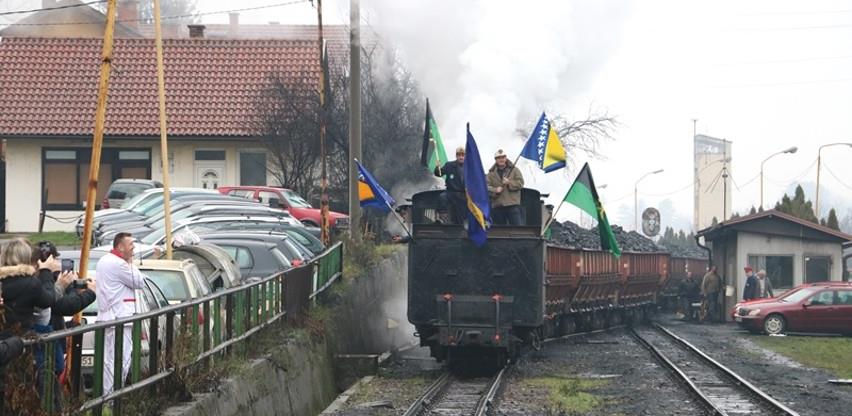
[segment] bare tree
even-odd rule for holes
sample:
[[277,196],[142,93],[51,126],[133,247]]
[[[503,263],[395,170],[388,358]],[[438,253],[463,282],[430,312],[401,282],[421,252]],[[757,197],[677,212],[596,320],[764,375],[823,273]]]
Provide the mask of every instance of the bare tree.
[[302,79],[283,79],[279,76],[273,75],[267,88],[263,90],[256,104],[257,120],[255,129],[263,144],[269,152],[272,162],[268,166],[269,171],[283,186],[294,190],[303,195],[310,195],[317,178],[319,158],[319,96],[314,86],[308,84]]
[[[563,145],[570,154],[580,151],[592,158],[599,159],[605,159],[600,150],[601,143],[614,140],[613,134],[620,125],[616,117],[611,115],[605,110],[596,110],[590,107],[585,117],[581,119],[574,119],[563,114],[558,113],[549,117]],[[538,119],[536,119],[531,121],[517,131],[520,136],[526,139]]]

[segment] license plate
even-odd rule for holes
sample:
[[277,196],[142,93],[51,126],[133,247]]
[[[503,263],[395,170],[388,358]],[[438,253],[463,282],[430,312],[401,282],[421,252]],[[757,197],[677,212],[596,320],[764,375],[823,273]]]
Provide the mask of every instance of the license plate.
[[738,322],[742,322],[743,320],[743,318],[738,316],[736,318],[735,316],[735,321]]
[[349,226],[349,218],[338,218],[335,222],[335,226],[340,228],[344,228]]
[[94,365],[94,357],[92,356],[85,356],[81,357],[81,366],[84,367],[93,367]]

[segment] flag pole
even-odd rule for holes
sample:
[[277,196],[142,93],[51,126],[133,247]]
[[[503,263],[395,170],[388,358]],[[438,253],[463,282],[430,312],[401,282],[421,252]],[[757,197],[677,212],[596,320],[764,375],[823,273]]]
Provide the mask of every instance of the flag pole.
[[[438,176],[442,176],[441,161],[439,157],[438,158],[436,153],[437,162],[436,163],[436,167],[438,171]],[[430,137],[430,143],[434,144],[433,145],[433,150],[434,148],[437,153],[437,145],[434,139]]]
[[166,245],[166,259],[171,260],[173,256],[170,190],[170,182],[168,154],[167,125],[164,74],[164,66],[160,7],[160,0],[154,0],[155,36],[156,55],[158,86],[161,142],[161,164],[163,175],[163,205]]
[[386,201],[386,205],[390,208],[392,213],[397,220],[403,228],[408,236],[413,241],[415,240],[413,236],[408,229],[404,223],[402,219],[396,211],[390,207],[390,206]]

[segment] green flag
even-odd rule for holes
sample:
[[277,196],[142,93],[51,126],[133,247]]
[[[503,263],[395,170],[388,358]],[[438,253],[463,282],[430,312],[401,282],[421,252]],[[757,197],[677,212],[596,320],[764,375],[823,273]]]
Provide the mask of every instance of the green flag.
[[616,257],[620,257],[621,251],[609,223],[603,207],[600,202],[588,163],[586,163],[578,175],[565,197],[563,201],[573,204],[591,216],[597,218],[601,244],[601,249],[611,251]]
[[421,155],[421,164],[428,167],[430,171],[434,171],[436,166],[442,166],[448,161],[443,143],[435,120],[432,114],[428,99],[427,98],[426,116]]

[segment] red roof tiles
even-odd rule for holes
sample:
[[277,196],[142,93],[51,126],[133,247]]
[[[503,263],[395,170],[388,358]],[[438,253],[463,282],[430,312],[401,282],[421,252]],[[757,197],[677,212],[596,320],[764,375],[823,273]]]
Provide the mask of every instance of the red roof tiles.
[[[302,77],[312,86],[317,86],[319,70],[316,41],[257,40],[166,39],[164,44],[166,96],[169,136],[252,136],[256,100],[274,73],[286,79]],[[3,96],[0,120],[0,135],[91,135],[93,131],[102,44],[100,39],[3,38],[0,42],[0,92]],[[153,39],[115,39],[107,105],[106,136],[159,136],[159,120],[155,49]]]

